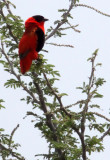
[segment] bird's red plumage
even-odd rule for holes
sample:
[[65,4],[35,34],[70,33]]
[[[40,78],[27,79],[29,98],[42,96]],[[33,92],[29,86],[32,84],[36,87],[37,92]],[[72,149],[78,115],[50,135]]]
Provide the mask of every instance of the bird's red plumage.
[[38,42],[38,37],[36,33],[36,32],[39,27],[44,33],[44,22],[38,22],[32,17],[28,19],[25,23],[25,31],[20,41],[19,46],[19,51],[20,63],[21,73],[24,74],[26,73],[24,72],[27,72],[30,68],[33,60],[38,59],[38,52],[36,51]]
[[38,58],[38,52],[36,52],[37,38],[37,37],[33,31],[29,31],[29,32],[24,33],[20,41],[19,46],[19,55],[24,53],[28,51],[29,52],[23,59],[22,57],[20,61],[21,73],[23,74],[29,70],[32,63],[32,60],[34,60]]

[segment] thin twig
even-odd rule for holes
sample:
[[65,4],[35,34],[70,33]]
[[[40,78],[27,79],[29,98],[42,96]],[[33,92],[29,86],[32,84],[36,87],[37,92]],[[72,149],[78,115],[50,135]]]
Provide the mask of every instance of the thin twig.
[[109,122],[110,122],[110,119],[103,115],[99,113],[95,112],[88,112],[89,115],[89,113],[92,114],[97,115],[97,116],[106,120]]
[[53,45],[59,47],[67,47],[74,48],[74,46],[72,45],[62,44],[50,43],[45,43],[48,44]]
[[[86,102],[86,100],[82,100],[78,101],[75,103],[64,107],[65,110],[71,108],[73,106],[75,106],[79,104],[85,104]],[[46,114],[53,114],[61,111],[61,108],[59,108],[57,109],[49,112]],[[72,111],[71,116],[74,116],[74,112],[73,113]],[[82,112],[78,112],[80,113],[76,113],[78,114],[82,114]]]
[[99,139],[102,140],[109,134],[110,134],[110,126],[108,129]]
[[[87,97],[84,109],[84,112],[87,112],[88,108],[88,104],[90,101],[92,97],[93,93],[90,93],[90,91],[94,84],[94,75],[95,69],[95,65],[94,65],[97,54],[95,54],[91,59],[92,66],[91,69],[91,73],[89,79],[88,86]],[[97,89],[97,88],[96,87],[96,89]]]
[[42,156],[48,158],[48,159],[52,157],[53,156],[55,155],[53,154],[38,154],[34,156],[38,157],[36,156]]
[[71,27],[75,28],[79,26],[79,24],[75,25],[73,25],[68,27],[62,28],[60,26],[59,30],[65,30],[73,28]]
[[14,136],[14,134],[19,127],[19,124],[12,130],[9,143],[9,149],[10,149],[13,136]]
[[69,108],[73,106],[75,106],[79,104],[85,104],[86,102],[86,100],[80,100],[75,103],[67,106],[65,106],[65,108]]
[[81,31],[77,29],[76,30],[76,26],[77,26],[79,25],[74,26],[72,25],[68,22],[67,22],[70,27],[71,28],[76,32],[80,33]]
[[95,8],[85,4],[75,4],[74,7],[85,7],[93,10],[100,14],[105,16],[110,17],[110,15],[102,12],[102,11],[99,10]]

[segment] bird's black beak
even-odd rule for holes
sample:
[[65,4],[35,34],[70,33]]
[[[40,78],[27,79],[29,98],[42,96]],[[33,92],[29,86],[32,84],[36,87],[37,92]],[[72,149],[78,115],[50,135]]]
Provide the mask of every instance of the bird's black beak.
[[44,21],[48,21],[48,19],[44,18]]

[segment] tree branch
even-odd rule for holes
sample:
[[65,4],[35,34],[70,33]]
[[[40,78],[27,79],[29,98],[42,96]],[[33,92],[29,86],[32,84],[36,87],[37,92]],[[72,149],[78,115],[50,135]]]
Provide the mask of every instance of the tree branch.
[[[57,127],[52,121],[51,116],[52,118],[52,114],[47,114],[48,112],[47,107],[45,103],[43,94],[42,90],[39,85],[35,80],[34,78],[34,80],[34,84],[38,93],[39,97],[40,105],[42,109],[46,116],[46,119],[47,125],[53,133],[53,140],[57,142],[58,142],[58,138],[56,133]],[[59,156],[61,160],[65,160],[64,156],[61,149],[55,148],[55,149]],[[34,73],[32,73],[34,77],[35,78],[37,78],[36,75],[37,77],[36,73],[32,72]]]
[[67,12],[63,14],[63,20],[58,23],[58,24],[51,33],[47,36],[45,40],[47,40],[54,35],[61,26],[65,23],[70,12],[75,4],[75,0],[71,0],[71,3],[69,8]]
[[94,83],[94,73],[95,69],[94,62],[97,54],[94,54],[92,58],[91,59],[92,66],[91,73],[89,79],[87,93],[87,98],[85,102],[85,105],[82,112],[81,127],[81,135],[82,139],[81,140],[82,144],[82,148],[83,152],[82,154],[83,160],[86,160],[86,145],[84,140],[85,126],[86,118],[86,114],[88,110],[88,105],[92,97],[93,93],[90,92],[92,87],[93,87]]
[[68,116],[71,118],[72,115],[68,112],[67,111],[64,107],[61,100],[61,96],[60,98],[51,86],[47,78],[45,73],[43,73],[45,79],[47,83],[47,85],[50,89],[51,90],[53,94],[53,96],[54,94],[57,99],[60,105],[60,109]]

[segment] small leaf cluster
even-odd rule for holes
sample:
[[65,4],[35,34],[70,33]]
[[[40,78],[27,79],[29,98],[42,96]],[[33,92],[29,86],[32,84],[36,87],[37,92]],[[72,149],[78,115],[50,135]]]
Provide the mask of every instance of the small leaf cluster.
[[2,103],[6,102],[2,99],[0,99],[0,109],[5,108],[2,104]]
[[87,150],[90,156],[92,152],[97,152],[95,151],[99,152],[104,150],[104,148],[101,140],[96,136],[91,137],[87,135],[86,137],[87,137],[85,141],[86,142]]
[[6,159],[10,157],[11,156],[12,157],[16,157],[16,156],[23,159],[23,157],[18,153],[16,151],[20,145],[18,143],[14,143],[16,142],[10,140],[10,136],[7,134],[2,133],[4,132],[4,129],[0,128],[0,145],[1,145],[0,149],[1,147],[0,152],[0,156],[4,159]]
[[7,88],[10,87],[13,88],[11,87],[15,88],[13,89],[20,88],[21,84],[20,82],[14,79],[11,79],[7,80],[7,82],[3,85]]

